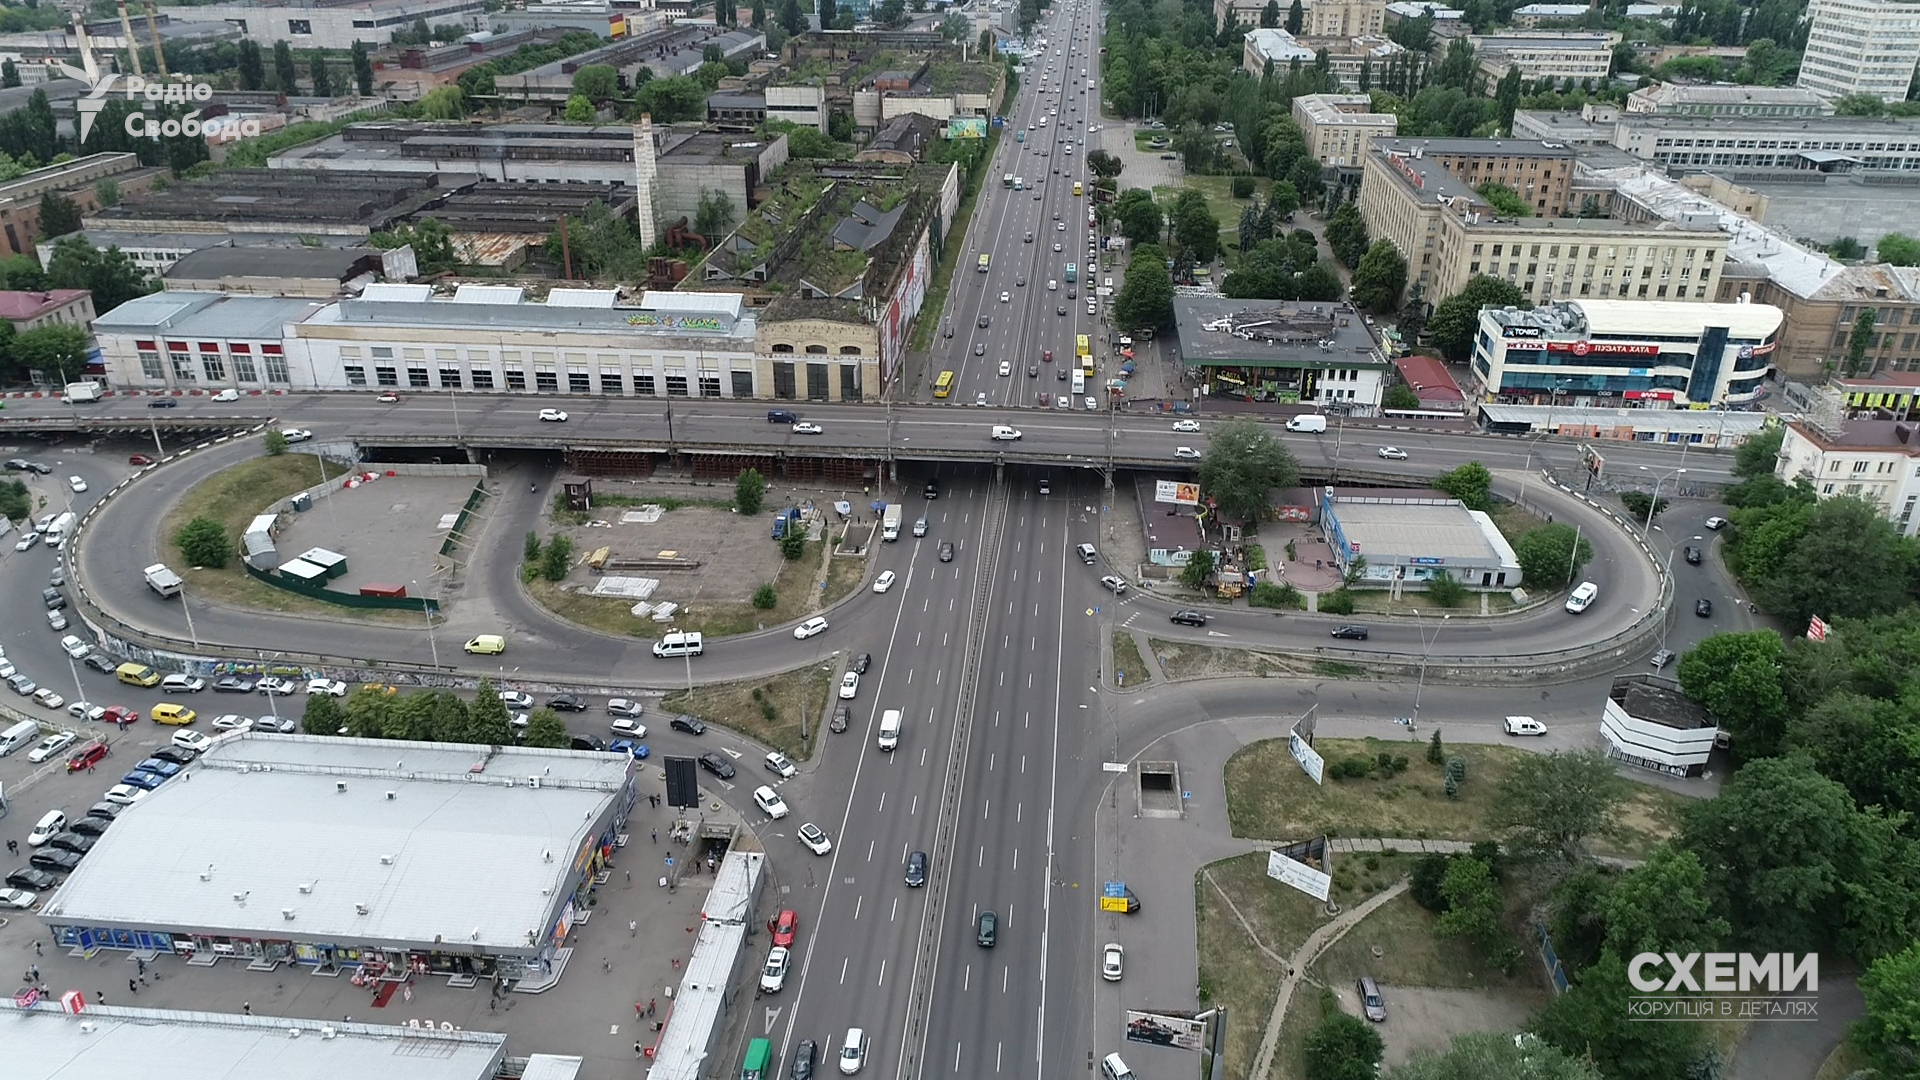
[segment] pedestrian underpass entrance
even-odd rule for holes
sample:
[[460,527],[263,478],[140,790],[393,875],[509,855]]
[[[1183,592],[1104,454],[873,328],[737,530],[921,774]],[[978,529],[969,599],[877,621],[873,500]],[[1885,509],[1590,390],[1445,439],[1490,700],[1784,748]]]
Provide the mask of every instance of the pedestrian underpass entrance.
[[1178,818],[1184,815],[1183,793],[1180,786],[1177,762],[1143,762],[1136,767],[1136,799],[1140,816],[1151,818]]

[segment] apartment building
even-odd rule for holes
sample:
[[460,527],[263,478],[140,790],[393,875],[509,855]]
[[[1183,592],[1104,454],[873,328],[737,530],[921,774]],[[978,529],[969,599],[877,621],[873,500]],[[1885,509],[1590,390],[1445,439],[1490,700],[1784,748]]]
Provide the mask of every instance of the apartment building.
[[1908,421],[1851,419],[1829,426],[1796,419],[1787,425],[1776,468],[1776,476],[1787,483],[1806,478],[1820,498],[1855,496],[1875,504],[1904,536],[1920,535],[1920,427]]
[[1811,0],[1807,7],[1808,37],[1796,85],[1833,97],[1859,93],[1870,94],[1889,102],[1904,100],[1920,59],[1920,0]]
[[1309,152],[1324,167],[1358,167],[1376,137],[1391,138],[1396,134],[1398,117],[1392,113],[1373,113],[1370,95],[1321,94],[1296,97],[1292,103],[1293,118],[1306,140]]
[[1851,117],[1692,116],[1631,113],[1619,116],[1612,144],[1634,156],[1673,169],[1711,168],[1737,171],[1920,172],[1920,120],[1889,117]]
[[1248,32],[1243,45],[1243,69],[1256,78],[1263,76],[1269,63],[1282,72],[1296,60],[1304,65],[1315,63],[1320,49],[1328,52],[1329,72],[1344,91],[1358,92],[1364,80],[1362,74],[1383,72],[1391,57],[1406,50],[1388,38],[1370,35],[1348,38],[1297,38],[1283,30],[1262,28]]
[[1467,36],[1479,60],[1479,70],[1492,81],[1504,77],[1509,68],[1517,66],[1525,79],[1534,80],[1551,77],[1556,80],[1606,79],[1611,72],[1613,59],[1612,48],[1622,39],[1618,33],[1594,33],[1541,31]]
[[1471,183],[1425,152],[1426,140],[1376,139],[1364,162],[1358,206],[1372,236],[1391,240],[1407,259],[1410,279],[1432,303],[1459,291],[1476,275],[1494,276],[1515,283],[1534,303],[1577,298],[1706,301],[1713,290],[1725,255],[1726,240],[1712,221],[1635,223],[1609,218],[1533,217],[1514,219],[1497,216],[1475,188],[1490,177],[1483,165]]

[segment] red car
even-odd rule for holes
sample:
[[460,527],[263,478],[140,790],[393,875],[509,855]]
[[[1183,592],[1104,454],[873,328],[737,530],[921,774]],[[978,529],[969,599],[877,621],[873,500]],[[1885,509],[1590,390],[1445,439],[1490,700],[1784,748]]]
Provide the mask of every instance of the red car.
[[792,947],[797,931],[798,919],[797,912],[791,909],[781,910],[768,925],[772,934],[774,946]]
[[137,723],[141,718],[140,712],[124,706],[111,706],[106,708],[100,718],[100,722],[107,725],[118,725],[122,723],[129,725]]
[[67,767],[70,772],[82,771],[104,759],[109,754],[109,746],[103,741],[94,741],[82,747],[67,760]]
[[1042,357],[1043,362],[1051,362],[1053,358],[1052,350],[1044,350]]
[[156,463],[156,459],[151,456],[143,454],[136,453],[129,455],[128,464],[135,466],[148,466]]

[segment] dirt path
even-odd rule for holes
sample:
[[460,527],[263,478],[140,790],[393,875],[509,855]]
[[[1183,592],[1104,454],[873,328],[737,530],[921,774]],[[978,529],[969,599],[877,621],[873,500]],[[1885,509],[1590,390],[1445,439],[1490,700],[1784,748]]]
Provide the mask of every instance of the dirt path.
[[1322,952],[1375,910],[1407,890],[1410,881],[1402,879],[1390,888],[1375,895],[1356,907],[1342,913],[1330,922],[1316,929],[1287,962],[1287,974],[1283,977],[1277,998],[1266,1028],[1250,1080],[1267,1080],[1277,1046],[1282,1025],[1295,989],[1304,978],[1306,969]]

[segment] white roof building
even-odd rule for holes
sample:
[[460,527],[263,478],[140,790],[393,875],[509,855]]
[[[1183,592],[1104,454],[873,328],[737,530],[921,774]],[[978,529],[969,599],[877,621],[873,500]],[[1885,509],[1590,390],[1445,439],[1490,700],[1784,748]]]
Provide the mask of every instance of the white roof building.
[[1473,374],[1489,394],[1530,396],[1564,394],[1662,407],[1738,405],[1753,401],[1763,392],[1783,321],[1781,309],[1761,304],[1726,304],[1624,299],[1550,302],[1534,309],[1482,308],[1471,363]]
[[1798,419],[1788,424],[1776,467],[1777,478],[1789,483],[1804,479],[1811,483],[1820,498],[1854,495],[1878,506],[1904,536],[1920,535],[1920,425],[1904,420],[1845,419],[1830,427]]

